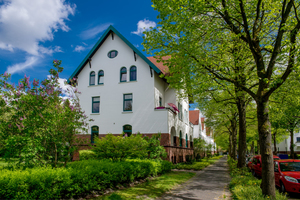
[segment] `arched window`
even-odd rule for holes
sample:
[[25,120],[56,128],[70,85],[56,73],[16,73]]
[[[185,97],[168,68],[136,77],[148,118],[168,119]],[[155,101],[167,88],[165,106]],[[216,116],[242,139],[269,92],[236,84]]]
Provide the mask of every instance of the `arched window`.
[[188,135],[186,133],[186,149],[188,146]]
[[180,141],[180,145],[178,146],[182,147],[182,132],[180,131],[179,139]]
[[104,71],[102,70],[101,69],[98,73],[98,85],[103,84],[104,84]]
[[92,145],[94,142],[94,138],[98,137],[99,135],[99,127],[97,126],[93,126],[91,129],[91,141]]
[[95,85],[95,73],[93,70],[90,74],[90,85]]
[[126,82],[127,80],[127,71],[126,67],[122,67],[120,71],[120,82]]
[[128,125],[124,125],[123,127],[123,131],[126,135],[127,133],[127,136],[130,136],[132,133],[132,126],[127,124]]
[[132,66],[130,69],[130,81],[136,81],[137,77],[137,70],[136,66]]

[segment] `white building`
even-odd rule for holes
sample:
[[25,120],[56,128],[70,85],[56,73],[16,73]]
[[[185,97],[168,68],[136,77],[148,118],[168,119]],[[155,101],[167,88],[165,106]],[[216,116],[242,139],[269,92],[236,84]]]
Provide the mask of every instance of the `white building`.
[[[161,144],[164,145],[168,153],[168,159],[174,163],[184,161],[186,155],[192,155],[193,151],[191,147],[193,138],[193,128],[189,121],[189,108],[188,99],[178,100],[175,89],[171,89],[165,79],[158,77],[162,73],[167,73],[168,68],[159,63],[152,57],[148,59],[113,27],[110,26],[70,77],[70,80],[77,77],[77,87],[81,94],[79,95],[80,105],[90,119],[95,119],[90,124],[88,135],[79,136],[89,138],[93,144],[93,136],[102,137],[109,133],[116,135],[122,134],[123,132],[129,135],[139,132],[144,135],[150,136],[153,134],[162,133]],[[178,106],[179,112],[176,110]]]
[[[277,150],[278,153],[285,154],[290,154],[291,138],[292,137],[288,137],[280,143],[278,144],[276,144]],[[300,133],[294,133],[294,152],[298,154],[300,154]],[[272,149],[274,153],[274,145],[272,145]]]
[[193,133],[193,138],[199,138],[203,139],[206,143],[207,144],[211,144],[212,146],[212,150],[211,148],[212,153],[216,148],[216,145],[213,138],[213,130],[210,128],[205,126],[205,119],[202,115],[200,110],[198,109],[194,109],[196,110],[191,110],[189,111],[190,121],[193,125],[194,126]]

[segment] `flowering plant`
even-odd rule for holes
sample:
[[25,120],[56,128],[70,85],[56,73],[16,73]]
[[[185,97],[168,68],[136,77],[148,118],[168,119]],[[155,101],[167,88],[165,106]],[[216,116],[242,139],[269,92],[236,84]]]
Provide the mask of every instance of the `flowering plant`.
[[0,151],[6,159],[17,158],[19,163],[27,167],[39,165],[45,165],[49,164],[56,166],[59,161],[66,163],[71,159],[72,155],[76,148],[77,143],[75,134],[79,132],[86,132],[86,121],[87,117],[81,109],[76,95],[78,92],[72,85],[73,80],[70,85],[64,87],[72,96],[66,96],[59,84],[60,79],[59,74],[63,69],[61,66],[61,61],[55,60],[53,62],[54,69],[49,70],[50,76],[41,82],[35,79],[31,82],[29,77],[25,76],[19,82],[17,86],[8,82],[10,75],[6,73],[0,76],[0,116]]

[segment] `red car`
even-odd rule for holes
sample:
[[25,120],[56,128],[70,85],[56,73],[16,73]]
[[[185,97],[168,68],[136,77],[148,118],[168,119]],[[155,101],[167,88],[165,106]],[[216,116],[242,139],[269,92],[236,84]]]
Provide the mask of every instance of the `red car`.
[[[261,156],[262,155],[257,155],[253,157],[251,162],[248,163],[248,166],[251,171],[253,175],[254,176],[261,177],[262,175],[261,157]],[[276,161],[274,160],[278,160],[281,158],[277,157],[279,156],[273,155],[273,160]]]
[[280,187],[281,192],[289,192],[300,193],[300,160],[288,159],[284,160],[278,160],[274,163],[274,167],[275,181],[276,186]]

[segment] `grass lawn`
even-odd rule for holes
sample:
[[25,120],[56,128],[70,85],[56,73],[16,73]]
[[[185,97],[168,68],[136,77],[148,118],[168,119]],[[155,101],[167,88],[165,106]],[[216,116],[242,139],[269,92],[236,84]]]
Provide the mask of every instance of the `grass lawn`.
[[208,159],[205,158],[198,162],[194,162],[193,164],[179,163],[175,165],[176,170],[177,169],[192,170],[201,170],[210,165],[214,163],[223,156],[218,156]]
[[120,190],[109,195],[97,197],[93,200],[123,200],[132,199],[130,200],[139,199],[152,199],[158,197],[162,195],[176,186],[188,180],[193,177],[196,173],[186,172],[180,172],[176,171],[178,172],[171,172],[155,178],[151,180],[133,187],[122,190]]

